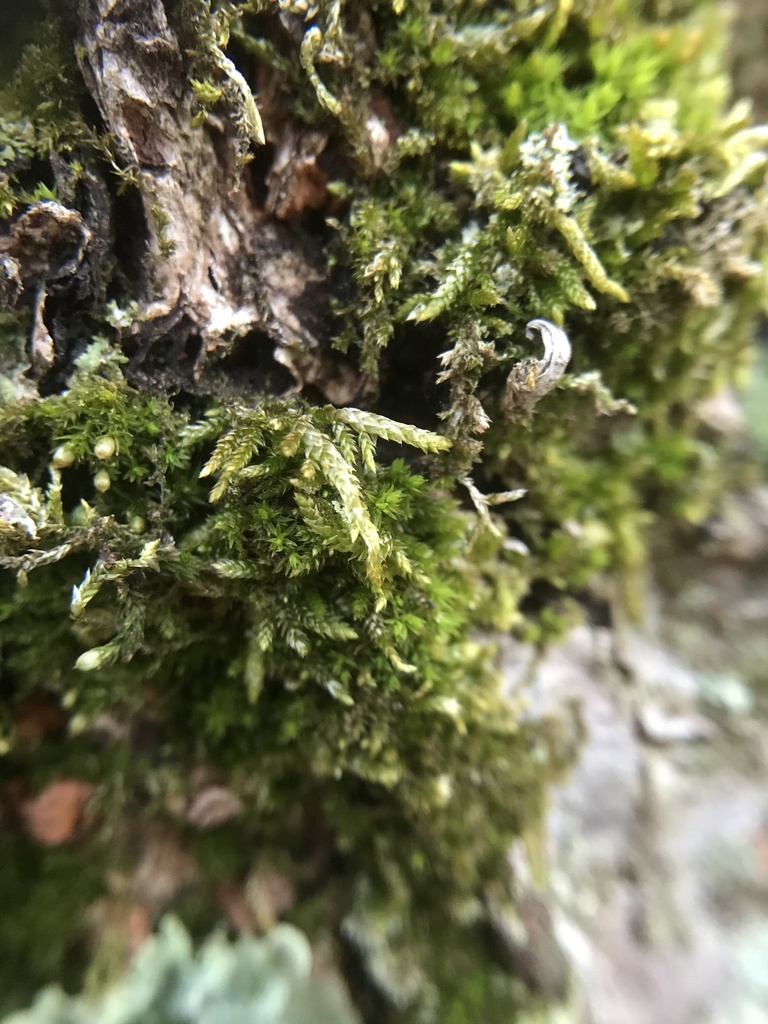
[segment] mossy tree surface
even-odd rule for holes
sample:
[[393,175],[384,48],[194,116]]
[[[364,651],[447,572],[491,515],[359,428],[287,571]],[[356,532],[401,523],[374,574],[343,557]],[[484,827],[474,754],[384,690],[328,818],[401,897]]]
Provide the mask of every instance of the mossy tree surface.
[[[66,11],[53,4],[5,77],[0,124],[1,299],[0,506],[3,772],[8,820],[24,819],[18,786],[33,794],[61,772],[96,783],[95,813],[106,836],[123,813],[137,817],[177,804],[192,765],[208,764],[242,800],[243,841],[273,852],[312,848],[311,822],[332,844],[347,895],[328,916],[337,923],[356,892],[359,948],[419,951],[400,1013],[467,1021],[517,1002],[517,988],[464,966],[466,992],[424,940],[433,919],[477,919],[483,889],[501,878],[508,844],[536,829],[547,783],[566,756],[555,724],[530,721],[501,700],[487,632],[502,628],[542,643],[564,627],[597,577],[620,580],[624,603],[636,601],[647,532],[659,517],[704,517],[721,482],[716,448],[696,432],[695,403],[737,374],[748,352],[752,320],[766,293],[765,129],[751,127],[747,107],[729,105],[720,4],[508,3],[455,0],[209,3],[205,0],[83,0]],[[505,377],[532,348],[523,328],[537,317],[565,326],[574,349],[570,375],[530,412],[506,415]],[[18,729],[18,704],[41,691],[67,706],[67,734],[35,744]],[[399,920],[367,948],[359,921]],[[12,924],[1,941],[19,953]],[[155,739],[138,742],[148,719]],[[90,850],[72,845],[73,865]]]

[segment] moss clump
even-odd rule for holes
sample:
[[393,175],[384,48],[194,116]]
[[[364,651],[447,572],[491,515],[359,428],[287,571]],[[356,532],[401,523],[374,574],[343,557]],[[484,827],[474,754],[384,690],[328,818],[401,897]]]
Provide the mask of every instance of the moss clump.
[[[450,446],[443,437],[360,410],[309,406],[299,400],[267,399],[253,407],[211,407],[204,420],[193,422],[165,399],[144,395],[128,387],[115,360],[97,346],[80,364],[64,393],[5,407],[0,434],[4,465],[3,662],[17,700],[42,688],[62,695],[73,721],[85,726],[106,711],[126,721],[140,713],[150,690],[163,735],[154,755],[114,772],[111,751],[105,756],[98,803],[107,810],[127,793],[151,792],[160,803],[171,796],[166,765],[184,773],[201,759],[229,772],[250,820],[276,851],[294,843],[296,809],[315,807],[338,848],[369,878],[449,900],[472,892],[498,872],[509,838],[539,820],[545,775],[531,756],[534,748],[549,743],[545,728],[519,725],[501,701],[489,652],[470,635],[473,629],[511,614],[491,607],[495,587],[514,587],[516,556],[503,556],[499,539],[400,458],[376,464],[376,442],[437,452]],[[6,768],[24,774],[40,755],[18,740],[6,717]]]
[[[11,702],[44,687],[66,702],[72,730],[88,730],[106,713],[125,724],[150,715],[158,732],[144,759],[100,780],[101,807],[114,808],[118,790],[140,808],[169,807],[194,762],[214,764],[242,800],[245,825],[266,850],[295,849],[312,814],[356,885],[373,893],[416,948],[440,919],[458,919],[502,870],[508,842],[538,825],[546,785],[566,759],[556,725],[528,721],[500,699],[487,630],[512,628],[540,643],[559,632],[594,579],[612,572],[632,607],[651,525],[667,515],[695,521],[707,513],[720,480],[716,446],[696,434],[696,402],[738,372],[748,350],[752,321],[766,291],[765,130],[751,127],[745,105],[730,106],[722,59],[723,15],[714,3],[627,6],[620,0],[532,4],[445,0],[238,4],[190,0],[166,6],[184,47],[177,66],[194,132],[231,138],[239,155],[263,131],[267,146],[238,164],[242,185],[279,241],[323,248],[321,276],[331,300],[326,333],[314,348],[294,339],[291,355],[346,369],[359,397],[327,405],[314,386],[254,390],[233,371],[226,382],[178,367],[193,339],[181,310],[155,348],[141,342],[149,317],[143,278],[122,251],[55,281],[49,327],[6,261],[10,313],[3,322],[0,530],[2,565],[0,640],[11,692],[3,723],[4,772],[27,775],[40,755],[16,734]],[[91,236],[107,245],[98,223],[119,223],[120,189],[142,187],[148,172],[122,165],[107,131],[91,129],[70,43],[77,31],[63,21],[47,51],[61,75],[35,78],[35,49],[25,50],[2,127],[3,212],[9,218],[34,199],[29,183],[42,165],[73,206],[112,205],[102,219],[83,209]],[[530,351],[523,326],[540,317],[566,327],[573,349],[572,372],[534,410],[510,416],[503,402],[507,376]],[[22,374],[29,326],[53,338],[40,392]],[[431,964],[419,982],[435,999],[411,1003],[441,1020],[451,971]],[[458,1021],[476,1004],[452,990],[449,1011]],[[268,198],[277,178],[293,198],[281,206]],[[150,215],[159,225],[169,218],[155,192]],[[162,249],[170,273],[179,254]]]

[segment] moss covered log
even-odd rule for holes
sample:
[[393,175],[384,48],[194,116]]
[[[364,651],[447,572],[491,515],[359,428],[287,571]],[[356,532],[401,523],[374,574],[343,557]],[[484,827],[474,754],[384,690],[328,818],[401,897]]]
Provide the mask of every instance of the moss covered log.
[[[106,874],[77,868],[101,862],[110,841],[128,874],[134,833],[162,818],[198,856],[198,876],[242,876],[257,859],[278,864],[299,886],[292,915],[309,933],[330,932],[351,978],[367,978],[360,1004],[374,1020],[503,1020],[526,1002],[519,979],[492,964],[479,941],[490,893],[515,893],[506,858],[514,840],[535,841],[549,782],[568,764],[575,729],[567,719],[535,719],[501,693],[492,637],[507,630],[543,645],[606,593],[630,613],[639,606],[648,539],[657,523],[706,517],[726,477],[717,442],[698,426],[698,402],[738,377],[748,360],[753,322],[767,295],[768,131],[751,123],[748,104],[731,102],[724,53],[728,35],[721,4],[462,0],[249,0],[83,0],[37,7],[34,23],[8,14],[0,97],[0,608],[0,781],[7,847],[0,891],[23,885],[26,851],[35,847],[31,892],[68,862],[78,894],[67,921],[45,912],[0,924],[1,1010],[15,1006],[43,981],[77,977],[87,909],[104,891]],[[88,796],[58,831],[40,825],[38,800],[62,777],[87,785]],[[191,814],[201,771],[230,797],[225,814]],[[39,943],[49,948],[50,978],[16,969]],[[555,375],[541,343],[570,341]],[[202,930],[217,918],[204,899],[195,912]],[[213,857],[199,845],[220,838]]]

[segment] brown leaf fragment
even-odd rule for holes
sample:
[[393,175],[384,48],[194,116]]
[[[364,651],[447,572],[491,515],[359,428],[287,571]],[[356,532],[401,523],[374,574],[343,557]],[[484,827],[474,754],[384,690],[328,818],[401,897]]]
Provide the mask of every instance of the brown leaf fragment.
[[62,779],[51,783],[35,799],[25,802],[22,808],[22,819],[27,832],[36,840],[46,846],[57,846],[71,839],[83,822],[84,807],[96,791],[92,784],[75,779]]

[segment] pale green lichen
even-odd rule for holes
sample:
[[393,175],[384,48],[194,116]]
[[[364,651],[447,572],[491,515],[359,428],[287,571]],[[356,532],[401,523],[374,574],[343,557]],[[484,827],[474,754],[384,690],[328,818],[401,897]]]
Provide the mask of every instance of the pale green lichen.
[[330,980],[311,979],[312,952],[306,937],[290,925],[277,925],[264,938],[243,938],[231,943],[221,934],[213,935],[195,952],[191,938],[179,921],[169,916],[162,921],[158,933],[142,945],[125,977],[97,997],[71,997],[55,987],[46,988],[30,1009],[3,1017],[4,1024],[95,1024],[104,1020],[116,1024],[139,1024],[153,1019],[175,1024],[200,1024],[212,1020],[251,1021],[260,1024],[302,1024],[310,1021],[331,1024],[352,1024],[356,1020],[351,1008]]

